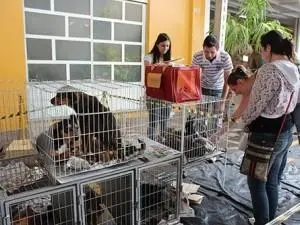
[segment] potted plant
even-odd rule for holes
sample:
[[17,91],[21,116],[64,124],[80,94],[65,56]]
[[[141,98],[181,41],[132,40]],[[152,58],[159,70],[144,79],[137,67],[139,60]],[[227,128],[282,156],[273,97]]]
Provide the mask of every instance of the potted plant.
[[237,15],[229,15],[227,20],[226,29],[225,49],[229,52],[233,59],[240,59],[244,55],[249,55],[250,61],[253,61],[259,64],[258,60],[260,59],[260,39],[263,34],[271,30],[275,29],[279,31],[286,37],[291,38],[291,30],[284,26],[280,24],[279,20],[272,20],[267,17],[267,9],[271,7],[268,0],[243,0],[241,2],[239,10]]

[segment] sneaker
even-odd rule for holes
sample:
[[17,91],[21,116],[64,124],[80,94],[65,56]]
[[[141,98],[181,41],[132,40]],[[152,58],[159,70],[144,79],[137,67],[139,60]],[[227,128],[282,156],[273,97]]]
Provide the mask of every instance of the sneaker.
[[255,218],[253,217],[248,219],[250,224],[253,225],[254,225],[255,221]]

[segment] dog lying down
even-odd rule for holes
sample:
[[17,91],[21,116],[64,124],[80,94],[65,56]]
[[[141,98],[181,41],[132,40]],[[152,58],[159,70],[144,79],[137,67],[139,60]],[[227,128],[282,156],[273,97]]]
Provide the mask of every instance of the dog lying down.
[[62,120],[51,125],[48,130],[41,133],[37,138],[36,143],[37,149],[40,153],[40,150],[49,151],[49,154],[57,160],[63,160],[72,156],[79,156],[83,154],[81,151],[82,147],[82,141],[80,135],[80,129],[75,115],[71,115],[70,118],[66,118]]
[[[76,113],[81,134],[83,147],[82,150],[84,155],[90,155],[86,159],[89,161],[96,161],[103,160],[105,161],[115,159],[122,159],[123,157],[121,149],[121,138],[120,131],[117,127],[116,119],[110,111],[110,109],[101,104],[97,97],[78,91],[74,91],[73,87],[66,86],[57,91],[56,95],[51,99],[50,103],[57,106],[61,105],[65,105],[73,109]],[[104,157],[101,152],[107,152]]]

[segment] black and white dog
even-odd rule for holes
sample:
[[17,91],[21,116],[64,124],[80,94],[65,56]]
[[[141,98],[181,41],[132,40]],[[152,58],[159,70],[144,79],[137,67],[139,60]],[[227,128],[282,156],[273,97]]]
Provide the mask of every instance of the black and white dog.
[[[71,108],[76,112],[79,123],[79,125],[83,139],[84,148],[87,154],[88,153],[92,154],[96,157],[90,158],[91,161],[107,161],[113,158],[118,158],[122,157],[120,130],[117,128],[117,124],[116,120],[114,116],[110,111],[110,109],[101,104],[97,97],[89,95],[83,92],[77,91],[61,91],[59,90],[56,95],[50,100],[51,104],[58,106],[59,105],[65,105]],[[109,155],[104,156],[103,152],[109,152]],[[64,87],[60,90],[66,90],[66,87]],[[102,154],[94,154],[101,152]]]
[[42,132],[37,138],[36,142],[37,150],[41,152],[41,150],[44,151],[49,152],[50,155],[54,157],[58,160],[63,160],[68,158],[72,155],[81,155],[83,150],[81,149],[83,148],[82,141],[80,135],[80,130],[79,125],[77,121],[77,117],[75,115],[71,115],[69,118],[65,118],[51,125],[48,130]]

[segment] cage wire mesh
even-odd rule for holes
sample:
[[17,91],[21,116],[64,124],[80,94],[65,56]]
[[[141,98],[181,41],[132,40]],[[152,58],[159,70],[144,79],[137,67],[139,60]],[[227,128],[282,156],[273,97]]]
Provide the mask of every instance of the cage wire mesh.
[[[53,182],[59,181],[61,177],[77,174],[83,171],[108,167],[132,160],[143,159],[145,163],[170,160],[175,151],[164,144],[163,138],[159,143],[147,138],[151,121],[148,104],[142,98],[144,91],[142,87],[136,84],[97,80],[98,81],[36,82],[21,86],[15,85],[8,86],[0,91],[1,138],[0,173],[0,201],[3,202],[1,216],[6,218],[5,223],[10,225],[65,224],[75,224],[77,215],[74,190],[64,191],[62,186],[53,186]],[[100,180],[88,182],[83,185],[81,196],[84,196],[81,220],[84,224],[135,224],[135,211],[139,210],[139,220],[141,224],[150,224],[154,221],[171,220],[178,215],[178,201],[176,204],[176,194],[180,192],[174,182],[179,185],[181,169],[177,168],[180,162],[175,160],[159,166],[154,166],[140,170],[140,184],[135,183],[135,177],[132,172],[115,176],[109,176]],[[57,188],[56,192],[42,191],[50,186]],[[136,208],[135,201],[140,202],[140,209]],[[137,200],[135,194],[136,189],[139,194]],[[41,157],[43,161],[43,165],[39,162]],[[40,153],[40,158],[37,152],[34,148]],[[47,177],[50,171],[51,177]],[[160,208],[159,212],[156,207]]]
[[174,160],[167,162],[140,169],[139,172],[139,224],[145,225],[160,224],[168,224],[175,221],[179,219],[180,195],[179,185],[181,184],[181,173],[180,160],[174,158]]
[[50,185],[51,183],[46,170],[44,169],[39,160],[38,156],[26,156],[21,158],[1,160],[0,163],[0,199],[20,193],[33,190]]
[[85,183],[81,184],[82,208],[82,213],[84,217],[83,221],[85,225],[127,225],[134,224],[134,178],[132,170],[131,172],[121,173],[117,175],[109,175],[100,179],[96,180],[92,180]]
[[224,100],[220,98],[209,96],[202,96],[201,100],[196,102],[189,102],[177,104],[150,98],[147,98],[147,106],[149,118],[148,137],[183,153],[187,162],[199,160],[219,154],[227,149],[228,132],[229,126],[229,108],[230,100]]
[[23,83],[12,81],[1,81],[0,84],[0,159],[7,159],[25,156],[34,154],[33,146],[28,138],[28,134],[27,105],[26,85]]
[[30,137],[36,141],[36,146],[39,152],[43,154],[43,159],[48,170],[57,178],[79,173],[91,169],[97,169],[117,164],[128,161],[140,154],[145,146],[139,137],[144,132],[141,121],[141,97],[144,91],[142,86],[132,83],[122,83],[118,82],[101,80],[89,81],[82,81],[56,82],[37,82],[29,84],[28,90],[29,94],[28,96]]
[[24,193],[22,196],[18,195],[13,198],[4,201],[4,207],[6,216],[5,219],[6,225],[73,225],[77,224],[77,214],[75,192],[75,188],[62,188],[55,190],[45,190],[41,189],[38,194],[30,192]]

